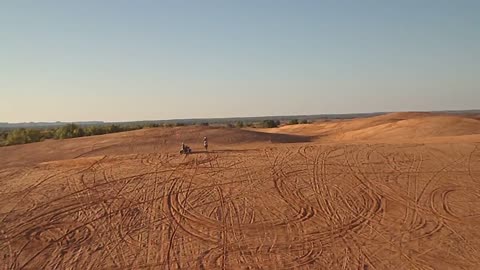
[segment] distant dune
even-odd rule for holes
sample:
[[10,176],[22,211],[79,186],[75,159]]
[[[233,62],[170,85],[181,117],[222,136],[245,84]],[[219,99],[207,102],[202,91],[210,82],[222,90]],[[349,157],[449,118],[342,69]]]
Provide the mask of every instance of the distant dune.
[[443,137],[447,139],[452,136],[458,136],[476,140],[477,135],[480,135],[480,120],[473,116],[469,116],[457,115],[459,116],[429,113],[390,113],[390,114],[360,119],[333,121],[324,121],[311,124],[285,126],[274,129],[266,129],[262,131],[267,132],[311,136],[320,141],[344,141],[367,140],[380,140],[384,141],[395,140],[421,140],[424,142],[437,141]]

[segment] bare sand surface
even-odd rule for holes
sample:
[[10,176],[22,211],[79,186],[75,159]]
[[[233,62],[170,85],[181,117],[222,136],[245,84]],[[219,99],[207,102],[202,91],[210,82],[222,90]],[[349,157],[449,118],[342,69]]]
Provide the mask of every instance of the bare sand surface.
[[[210,127],[155,128],[122,133],[0,148],[0,269],[397,269],[480,269],[480,120],[473,117],[436,115],[421,113],[397,113],[369,118],[322,122],[263,130],[246,130]],[[177,150],[182,141],[192,146],[195,154],[180,157]],[[203,136],[209,136],[210,146],[208,153],[201,150]]]

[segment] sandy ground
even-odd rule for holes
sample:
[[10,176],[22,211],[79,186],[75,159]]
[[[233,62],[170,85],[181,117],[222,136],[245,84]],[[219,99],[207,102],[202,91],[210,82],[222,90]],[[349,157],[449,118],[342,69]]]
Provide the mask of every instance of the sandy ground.
[[[0,269],[397,269],[480,269],[480,120],[468,117],[421,114],[392,114],[387,116],[282,127],[277,129],[256,131],[207,127],[159,128],[93,137],[0,148]],[[186,157],[177,154],[178,143],[182,141],[191,144],[196,153]],[[204,134],[210,137],[210,152],[198,151]]]

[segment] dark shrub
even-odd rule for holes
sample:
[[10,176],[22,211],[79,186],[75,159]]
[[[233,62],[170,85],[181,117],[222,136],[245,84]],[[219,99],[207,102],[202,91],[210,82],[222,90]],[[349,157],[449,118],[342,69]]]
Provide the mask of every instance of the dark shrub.
[[295,125],[299,123],[298,119],[293,119],[289,121],[288,124],[289,125]]
[[270,120],[265,120],[263,121],[261,126],[264,128],[274,128],[279,126],[279,121],[277,120],[278,121]]

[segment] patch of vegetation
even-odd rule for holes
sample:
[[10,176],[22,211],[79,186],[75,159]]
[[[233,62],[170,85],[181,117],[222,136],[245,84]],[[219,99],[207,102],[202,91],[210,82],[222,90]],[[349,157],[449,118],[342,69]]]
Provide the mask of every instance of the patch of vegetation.
[[58,139],[65,139],[70,138],[81,137],[85,136],[85,132],[82,128],[77,125],[72,123],[73,124],[68,124],[64,126],[57,129],[55,133],[55,138]]
[[237,121],[236,123],[236,127],[239,128],[243,128],[245,126],[243,122],[244,121]]
[[265,120],[261,123],[261,127],[266,128],[275,128],[279,126],[280,125],[280,121],[278,120]]
[[0,145],[3,145],[5,142],[8,135],[8,132],[6,131],[0,131]]
[[295,125],[299,124],[299,123],[298,119],[293,119],[291,120],[286,124],[291,125]]
[[58,128],[40,129],[34,129],[36,128],[29,129],[23,128],[0,132],[0,146],[4,146],[29,143],[42,141],[46,139],[66,139],[87,136],[91,136],[135,130],[150,127],[158,127],[161,125],[154,123],[155,124],[148,123],[141,125],[115,125],[117,124],[97,126],[99,125],[83,127],[77,124],[71,123]]
[[19,128],[21,129],[16,129],[9,132],[5,138],[5,134],[3,135],[4,139],[4,145],[12,145],[30,143],[34,142],[38,142],[44,139],[42,135],[40,130],[36,129],[31,129]]
[[85,136],[89,136],[100,135],[106,134],[108,133],[106,128],[103,126],[91,126],[86,128],[85,129]]

